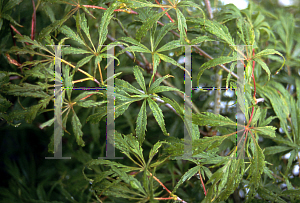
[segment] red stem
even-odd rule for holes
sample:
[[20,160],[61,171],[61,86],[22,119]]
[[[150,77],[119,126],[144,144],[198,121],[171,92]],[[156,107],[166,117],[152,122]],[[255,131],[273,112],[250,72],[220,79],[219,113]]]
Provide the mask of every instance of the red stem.
[[[174,23],[174,21],[168,13],[167,11],[166,13],[167,17],[171,20],[172,23]],[[159,5],[161,4],[157,1],[159,0],[155,0],[158,5]],[[165,9],[162,7],[161,8],[164,12]]]
[[[16,46],[16,39],[15,41],[13,30],[11,26],[10,28],[11,34],[14,46]],[[17,53],[17,58],[19,63],[21,64],[20,58],[18,54]]]
[[205,195],[206,197],[207,194],[206,189],[204,183],[202,179],[202,176],[199,170],[199,173],[198,173],[200,177],[201,183],[203,187]]
[[36,24],[36,9],[35,5],[34,0],[32,0],[33,10],[32,18],[31,33],[31,40],[34,40],[35,38]]
[[[253,97],[255,101],[256,105],[257,104],[255,96],[256,94],[256,86],[254,74],[255,61],[253,59],[252,74],[253,81],[254,87],[254,92]],[[248,126],[248,128],[252,120],[254,111],[254,107],[253,105],[251,115],[249,121]],[[254,47],[253,49],[253,57],[255,56]]]

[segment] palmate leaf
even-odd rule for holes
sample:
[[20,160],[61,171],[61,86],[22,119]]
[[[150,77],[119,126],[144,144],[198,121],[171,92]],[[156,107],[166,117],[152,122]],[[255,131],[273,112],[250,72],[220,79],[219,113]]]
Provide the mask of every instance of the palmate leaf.
[[[46,79],[47,77],[47,81],[55,81],[55,76],[53,66],[50,62],[50,65],[48,65],[52,68],[47,68],[43,65],[45,64],[39,64],[33,67],[32,69],[24,71],[25,76],[30,76],[42,79]],[[64,81],[63,79],[62,81]]]
[[48,96],[44,98],[45,99],[40,100],[38,104],[36,105],[31,106],[28,108],[26,110],[27,113],[26,113],[24,118],[27,123],[32,123],[32,122],[36,117],[40,111],[41,109],[45,109],[46,107],[54,96]]
[[152,99],[148,98],[147,99],[148,103],[150,108],[151,109],[156,120],[162,130],[164,134],[164,135],[169,136],[169,132],[168,134],[165,127],[165,124],[162,112],[158,105],[158,104],[155,103]]
[[155,54],[152,54],[152,61],[153,67],[153,71],[149,84],[150,87],[151,85],[151,84],[155,74],[156,74],[157,68],[159,66],[160,60],[159,55],[157,53],[153,53]]
[[86,167],[90,169],[94,166],[100,165],[112,167],[114,166],[115,167],[120,168],[126,172],[139,169],[140,168],[135,167],[131,167],[131,166],[124,165],[120,163],[115,162],[103,159],[93,159],[84,164],[87,166],[83,167],[83,168],[82,172],[85,179],[92,182],[95,180],[88,178],[87,177],[84,172],[84,170]]

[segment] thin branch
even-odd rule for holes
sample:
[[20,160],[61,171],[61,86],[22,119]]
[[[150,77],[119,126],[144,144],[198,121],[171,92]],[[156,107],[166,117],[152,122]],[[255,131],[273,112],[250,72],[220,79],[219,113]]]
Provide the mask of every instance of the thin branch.
[[210,1],[208,0],[203,1],[205,2],[206,7],[208,11],[209,17],[211,19],[213,19],[213,15],[210,3]]
[[[167,17],[171,20],[172,23],[174,23],[174,21],[170,15],[169,16],[168,12],[166,12]],[[159,0],[155,0],[158,5],[159,5],[161,4],[157,1]],[[165,9],[162,7],[161,8],[164,12]]]
[[[125,12],[131,14],[139,14],[137,12],[127,9],[116,9],[113,11],[118,12]],[[96,8],[97,9],[106,10],[108,9],[99,6],[89,5],[80,5],[87,8],[91,8],[95,9]]]

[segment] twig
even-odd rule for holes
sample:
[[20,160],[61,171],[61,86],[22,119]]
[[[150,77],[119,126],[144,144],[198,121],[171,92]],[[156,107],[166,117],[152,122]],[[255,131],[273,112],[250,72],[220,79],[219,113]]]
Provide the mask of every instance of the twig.
[[208,0],[203,1],[205,2],[206,7],[208,11],[209,17],[211,19],[213,19],[213,15],[212,10],[210,5],[210,1]]
[[164,200],[171,199],[180,201],[184,203],[188,203],[186,202],[180,198],[175,195],[171,193],[172,192],[167,189],[169,188],[166,188],[162,182],[151,173],[149,172],[152,177],[170,194],[171,197],[167,198],[155,198],[153,199],[160,200]]
[[[125,12],[131,14],[139,14],[136,12],[131,10],[125,9],[116,9],[113,11],[118,12]],[[99,6],[89,5],[82,5],[83,7],[97,9],[106,10],[108,9]]]
[[[14,35],[12,27],[10,25],[10,29],[13,42],[14,46],[16,46],[16,38],[15,40]],[[22,64],[21,63],[20,58],[18,53],[17,55],[18,63]],[[21,69],[21,71],[22,71],[22,70]]]
[[200,169],[198,173],[201,181],[201,183],[203,187],[205,196],[207,195],[206,189],[203,181],[202,176],[200,172]]
[[[10,24],[10,27],[18,34],[23,37],[23,36],[14,26]],[[29,43],[25,42],[26,45],[31,45]]]
[[31,40],[34,40],[35,39],[36,25],[36,10],[34,0],[32,0],[33,10],[32,18],[31,31]]
[[[174,23],[174,21],[168,13],[167,11],[166,13],[167,17],[171,20],[172,23]],[[159,5],[161,4],[157,1],[159,0],[155,0],[158,5]],[[164,12],[165,9],[162,7],[161,8]]]

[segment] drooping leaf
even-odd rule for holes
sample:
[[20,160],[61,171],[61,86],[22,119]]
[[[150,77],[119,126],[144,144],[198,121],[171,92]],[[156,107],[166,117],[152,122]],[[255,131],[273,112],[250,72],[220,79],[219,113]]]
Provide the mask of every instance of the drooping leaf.
[[144,139],[146,128],[147,123],[146,106],[146,100],[144,100],[139,113],[137,118],[136,125],[136,134],[138,138],[141,144]]
[[[84,41],[82,40],[78,34],[77,34],[70,28],[65,25],[63,25],[60,29],[61,32],[71,39],[81,44],[81,45],[85,45]],[[67,47],[70,49],[71,49],[71,47]]]
[[108,26],[113,15],[112,15],[114,11],[118,5],[118,3],[114,3],[105,11],[101,19],[100,25],[98,30],[99,34],[99,40],[98,45],[97,52],[98,54],[100,50],[106,39],[108,32]]
[[204,112],[201,114],[193,114],[192,119],[193,123],[198,125],[201,126],[209,125],[210,126],[224,126],[228,125],[234,127],[232,126],[236,126],[236,122],[234,122],[228,118],[221,115],[217,115],[210,112]]
[[80,121],[75,112],[73,112],[72,120],[71,124],[72,123],[73,132],[74,132],[77,144],[83,147],[84,145],[85,147],[85,144],[83,140],[82,139],[83,133],[81,129],[82,129],[82,125]]
[[152,110],[154,116],[156,120],[163,132],[166,136],[169,136],[169,132],[168,134],[165,127],[165,124],[162,112],[158,105],[151,99],[149,98],[147,98],[147,100],[151,110]]
[[162,27],[157,36],[155,40],[155,44],[154,45],[153,50],[156,50],[157,47],[165,35],[171,30],[176,28],[175,24],[171,23],[167,23],[169,24],[166,24]]
[[80,101],[78,101],[77,104],[78,105],[82,107],[87,108],[99,106],[104,104],[108,102],[106,101],[104,101],[96,102],[92,100],[86,100],[88,101],[82,100]]
[[172,192],[175,193],[178,187],[187,180],[188,180],[192,177],[200,170],[201,166],[198,165],[194,167],[189,169],[181,178],[178,182],[174,188]]
[[138,83],[144,92],[146,93],[146,88],[144,78],[142,73],[138,66],[134,66],[133,71],[136,79]]

